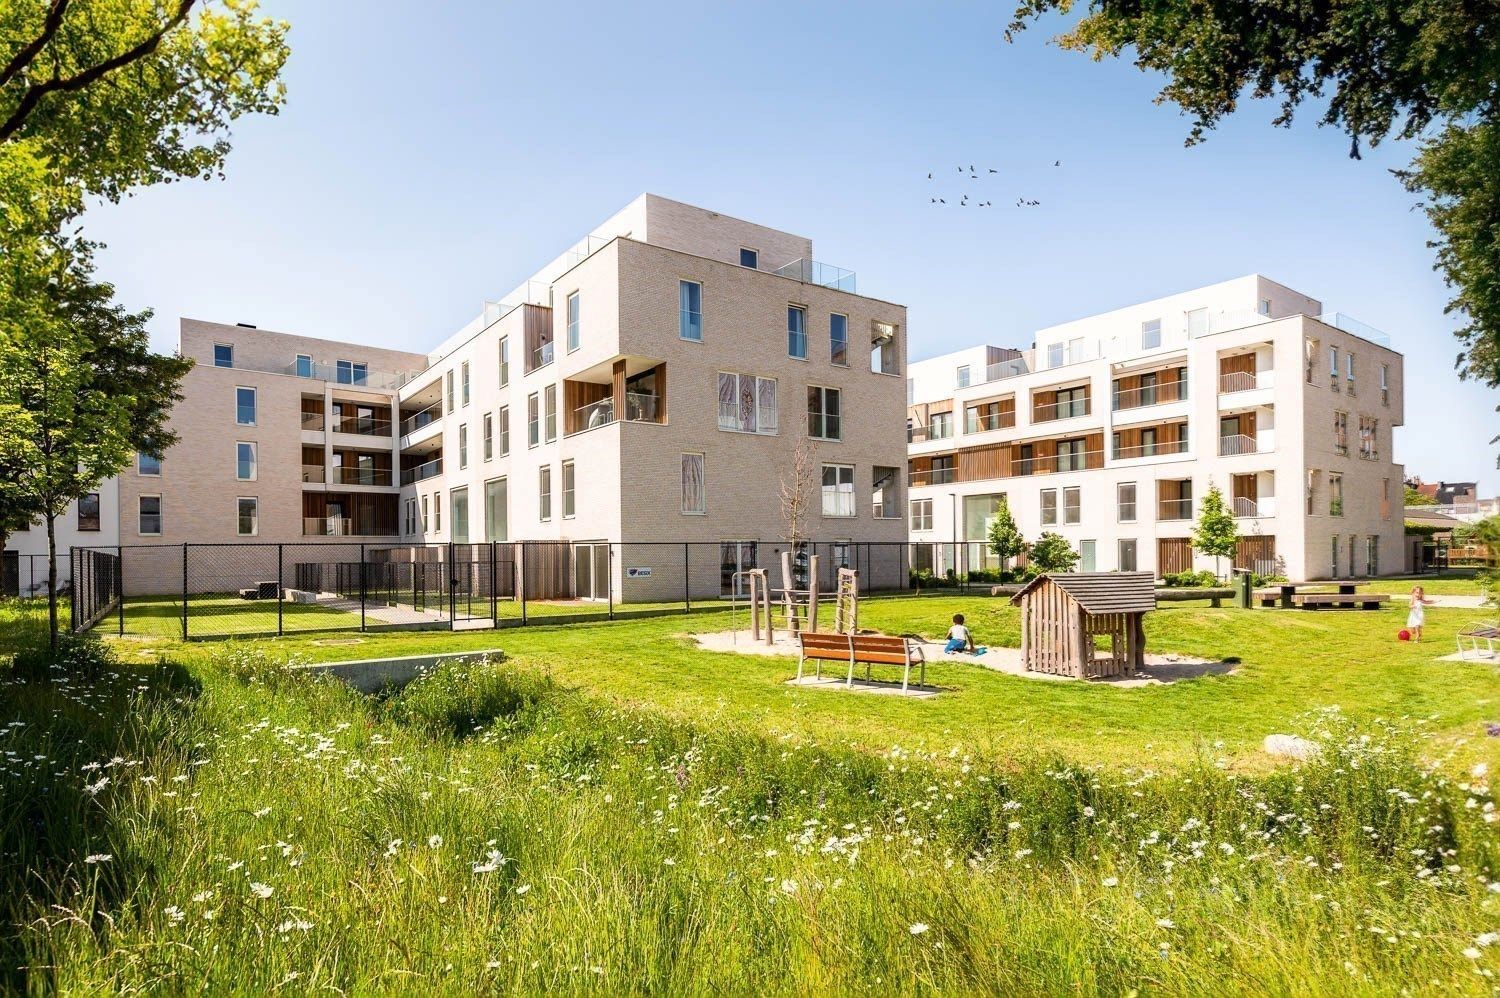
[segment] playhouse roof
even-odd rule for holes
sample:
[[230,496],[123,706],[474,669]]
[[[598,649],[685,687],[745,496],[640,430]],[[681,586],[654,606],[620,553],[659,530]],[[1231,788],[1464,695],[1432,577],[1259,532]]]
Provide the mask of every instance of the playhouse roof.
[[1039,576],[1010,599],[1012,604],[1019,605],[1025,597],[1045,581],[1052,581],[1090,614],[1130,613],[1154,610],[1156,606],[1154,574],[1149,572],[1089,572],[1085,573],[1059,573]]

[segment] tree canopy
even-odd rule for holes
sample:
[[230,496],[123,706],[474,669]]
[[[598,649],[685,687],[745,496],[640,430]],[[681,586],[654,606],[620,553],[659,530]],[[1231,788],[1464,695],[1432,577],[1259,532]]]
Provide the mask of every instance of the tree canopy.
[[1350,137],[1350,156],[1389,138],[1417,140],[1420,150],[1410,169],[1397,173],[1435,228],[1436,267],[1454,293],[1447,310],[1461,322],[1455,333],[1464,347],[1456,364],[1461,374],[1500,387],[1500,90],[1500,0],[1335,0],[1325,3],[1296,3],[1283,0],[1097,0],[1020,0],[1007,39],[1043,16],[1086,6],[1082,18],[1056,40],[1065,48],[1090,54],[1096,60],[1132,52],[1135,66],[1167,77],[1157,101],[1175,103],[1195,119],[1186,142],[1197,143],[1245,98],[1278,100],[1281,110],[1274,123],[1287,127],[1306,100],[1323,101],[1320,124],[1341,129]]
[[1235,556],[1239,535],[1236,522],[1231,512],[1226,509],[1222,493],[1216,484],[1210,484],[1200,506],[1200,514],[1195,526],[1191,545],[1201,553],[1216,558],[1216,577],[1220,574],[1217,570],[1221,558]]
[[1029,556],[1031,565],[1041,572],[1072,572],[1080,557],[1064,537],[1054,532],[1047,531],[1042,533],[1036,542],[1031,546]]

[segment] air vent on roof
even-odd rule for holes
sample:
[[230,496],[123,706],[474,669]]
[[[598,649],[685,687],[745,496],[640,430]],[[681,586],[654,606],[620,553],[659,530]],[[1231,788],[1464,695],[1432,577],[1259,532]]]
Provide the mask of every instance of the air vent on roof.
[[235,324],[240,327],[253,329],[257,328],[257,325],[241,322]]

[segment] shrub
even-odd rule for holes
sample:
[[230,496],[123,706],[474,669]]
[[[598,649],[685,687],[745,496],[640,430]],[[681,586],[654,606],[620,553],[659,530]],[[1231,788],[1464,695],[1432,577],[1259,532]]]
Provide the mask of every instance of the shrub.
[[63,634],[55,653],[47,644],[28,644],[15,653],[12,667],[16,675],[27,680],[40,681],[62,676],[97,678],[118,664],[110,647],[95,639]]
[[431,734],[449,734],[461,738],[496,722],[503,722],[514,727],[525,728],[560,699],[562,691],[549,675],[531,670],[501,669],[503,657],[486,655],[472,664],[448,661],[419,677],[387,701],[386,708],[393,720]]
[[1079,556],[1071,547],[1066,539],[1057,533],[1048,531],[1043,533],[1031,548],[1029,565],[1035,565],[1040,572],[1068,572],[1073,570],[1077,563]]
[[1196,572],[1191,571],[1176,573],[1169,573],[1164,576],[1164,582],[1167,587],[1176,588],[1192,588],[1213,586],[1217,581],[1213,573],[1205,570]]

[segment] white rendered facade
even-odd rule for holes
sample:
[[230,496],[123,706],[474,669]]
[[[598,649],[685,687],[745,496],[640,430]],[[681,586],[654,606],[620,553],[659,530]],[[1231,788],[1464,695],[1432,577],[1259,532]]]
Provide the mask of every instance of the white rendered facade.
[[[71,502],[64,514],[55,521],[55,541],[58,554],[58,572],[59,588],[67,586],[71,578],[70,549],[75,546],[105,547],[119,544],[119,512],[118,479],[110,478],[101,483],[99,489],[84,500]],[[44,594],[46,590],[48,545],[45,524],[38,520],[27,529],[8,536],[5,543],[4,560],[0,565],[0,595]]]
[[912,364],[908,386],[910,539],[948,544],[935,550],[933,569],[997,567],[983,540],[996,502],[1003,495],[1024,536],[1033,540],[1043,531],[1059,532],[1080,554],[1083,569],[1171,571],[1215,568],[1213,560],[1190,550],[1188,539],[1210,483],[1218,486],[1235,515],[1242,540],[1235,565],[1305,579],[1391,574],[1402,571],[1402,467],[1392,461],[1392,428],[1403,419],[1402,359],[1377,331],[1341,316],[1324,315],[1321,303],[1257,274],[1039,330],[1033,348],[1024,352],[980,346]]

